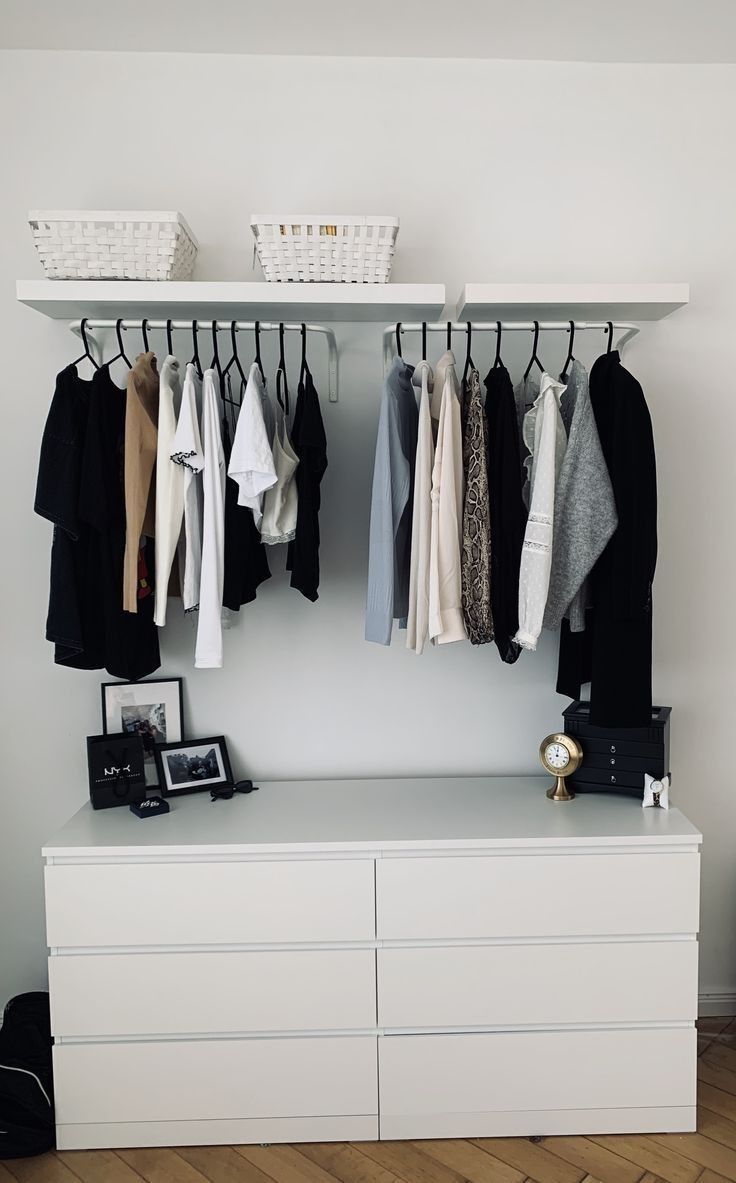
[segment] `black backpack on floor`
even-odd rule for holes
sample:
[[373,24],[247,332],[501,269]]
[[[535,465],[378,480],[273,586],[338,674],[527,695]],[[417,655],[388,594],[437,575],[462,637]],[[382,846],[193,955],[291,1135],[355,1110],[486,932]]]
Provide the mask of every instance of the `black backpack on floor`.
[[41,1154],[55,1147],[55,1136],[49,996],[44,991],[21,994],[10,1001],[5,1008],[0,1035],[0,1160]]

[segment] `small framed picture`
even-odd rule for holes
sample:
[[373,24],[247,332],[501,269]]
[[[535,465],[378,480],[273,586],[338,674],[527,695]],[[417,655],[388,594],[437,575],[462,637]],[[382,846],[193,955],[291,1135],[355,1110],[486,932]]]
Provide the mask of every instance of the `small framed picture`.
[[155,751],[159,781],[164,795],[169,796],[213,789],[216,785],[232,785],[232,773],[225,738],[220,737],[157,745]]
[[144,749],[145,782],[147,788],[157,788],[159,782],[154,750],[161,743],[181,743],[183,739],[182,678],[156,679],[138,682],[118,682],[101,684],[103,727],[105,733],[125,733],[140,736]]

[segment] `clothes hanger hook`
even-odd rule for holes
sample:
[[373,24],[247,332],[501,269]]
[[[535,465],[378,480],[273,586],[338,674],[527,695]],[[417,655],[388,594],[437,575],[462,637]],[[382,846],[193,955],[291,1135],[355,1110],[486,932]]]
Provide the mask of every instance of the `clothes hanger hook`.
[[260,323],[257,319],[254,323],[255,349],[255,362],[258,366],[262,381],[265,383],[265,376],[261,359],[260,344]]
[[422,360],[427,360],[427,322],[422,322]]
[[195,318],[192,322],[193,355],[190,363],[195,365],[197,374],[201,379],[202,375],[202,370],[198,350],[198,323]]
[[302,351],[301,354],[301,365],[299,382],[302,383],[305,375],[309,370],[307,359],[306,347],[307,343],[307,329],[306,324],[302,321],[300,330]]
[[610,354],[612,350],[613,338],[613,322],[609,321],[607,323],[607,329],[606,329],[608,336],[607,354]]
[[141,331],[144,348],[144,352],[149,352],[149,346],[147,328],[148,322],[147,318],[143,318],[141,322]]
[[469,320],[466,324],[466,355],[462,381],[464,385],[467,380],[468,372],[472,365],[474,369],[471,354],[472,324]]
[[544,369],[538,357],[537,352],[540,327],[539,323],[536,319],[533,323],[533,344],[532,355],[524,374],[524,381],[526,381],[531,371],[533,365],[536,363],[540,370]]
[[[289,395],[288,382],[286,370],[285,347],[285,332],[284,323],[280,321],[279,328],[279,360],[276,379],[277,385],[277,400],[285,415],[289,417]],[[282,396],[281,385],[283,381],[283,401]]]
[[130,361],[125,353],[123,344],[122,333],[125,329],[123,322],[123,318],[118,318],[116,322],[116,333],[119,349],[119,355],[129,368],[133,368]]
[[569,322],[569,328],[568,330],[570,337],[567,356],[563,368],[561,376],[562,378],[566,378],[568,369],[570,364],[574,359],[573,349],[575,333],[575,322],[571,319]]
[[447,326],[446,345],[448,352],[452,347],[452,321],[448,319]]
[[501,351],[502,329],[502,323],[500,320],[496,322],[496,331],[497,335],[496,344],[496,350],[494,362],[494,368],[498,367],[501,363],[501,359],[500,355]]
[[403,357],[401,343],[401,322],[397,322],[395,330],[396,344],[397,353],[400,359]]
[[170,356],[173,356],[173,346],[172,331],[173,327],[172,323],[172,319],[167,319],[166,324],[167,346],[168,352]]

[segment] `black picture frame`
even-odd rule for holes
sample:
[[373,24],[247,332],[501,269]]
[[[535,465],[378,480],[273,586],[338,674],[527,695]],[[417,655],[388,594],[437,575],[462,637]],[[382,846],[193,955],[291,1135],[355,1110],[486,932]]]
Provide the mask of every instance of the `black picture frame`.
[[[131,710],[159,707],[163,704],[155,699],[157,692],[154,688],[149,694],[148,688],[169,687],[166,715],[166,735],[163,742],[181,743],[185,741],[183,709],[183,678],[146,679],[138,681],[117,681],[101,683],[102,725],[104,734],[119,733],[128,730],[124,716],[124,708]],[[152,742],[146,743],[147,735],[130,727],[131,734],[140,734],[144,742],[146,789],[157,790],[161,785],[155,751],[160,742],[153,735]],[[118,700],[127,695],[132,700],[127,705]],[[170,718],[169,712],[174,708],[174,719]]]
[[[163,796],[168,797],[184,795],[199,792],[206,792],[216,787],[231,786],[233,782],[232,773],[225,736],[218,736],[199,739],[192,739],[176,743],[156,744],[155,755],[159,783]],[[171,756],[179,753],[183,760],[198,762],[196,775],[193,768],[191,778],[185,779],[187,770],[183,764],[178,768],[172,765]],[[217,772],[215,776],[200,774],[199,767],[211,757],[207,749],[215,749],[214,758]]]

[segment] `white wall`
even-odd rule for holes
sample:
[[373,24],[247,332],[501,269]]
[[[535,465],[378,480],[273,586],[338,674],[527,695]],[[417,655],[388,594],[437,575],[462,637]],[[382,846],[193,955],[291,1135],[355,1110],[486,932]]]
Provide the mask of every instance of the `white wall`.
[[[676,800],[704,830],[703,990],[736,992],[734,847],[735,819],[731,752],[734,677],[733,439],[736,417],[732,372],[736,186],[732,132],[736,103],[736,68],[347,60],[17,52],[1,54],[0,325],[3,364],[2,533],[2,794],[0,798],[0,997],[45,983],[39,846],[86,797],[84,735],[99,730],[99,675],[57,669],[44,636],[50,527],[32,514],[37,452],[55,374],[77,351],[67,330],[14,303],[14,279],[40,274],[24,218],[29,207],[180,208],[201,240],[199,278],[251,277],[249,213],[278,208],[395,211],[402,219],[395,280],[444,280],[453,299],[466,280],[689,280],[693,305],[667,322],[646,328],[627,354],[652,408],[658,449],[661,551],[655,599],[657,700],[674,706],[672,761]],[[397,644],[388,651],[362,641],[369,484],[381,371],[379,330],[344,326],[340,404],[324,404],[331,460],[324,490],[322,596],[313,607],[275,577],[228,637],[224,671],[193,671],[190,627],[180,620],[165,631],[162,674],[184,674],[186,721],[191,733],[227,733],[238,770],[262,777],[532,771],[540,737],[558,724],[563,701],[554,692],[556,637],[508,669],[494,651],[457,646],[416,659]],[[551,368],[564,351],[562,340],[542,351]]]

